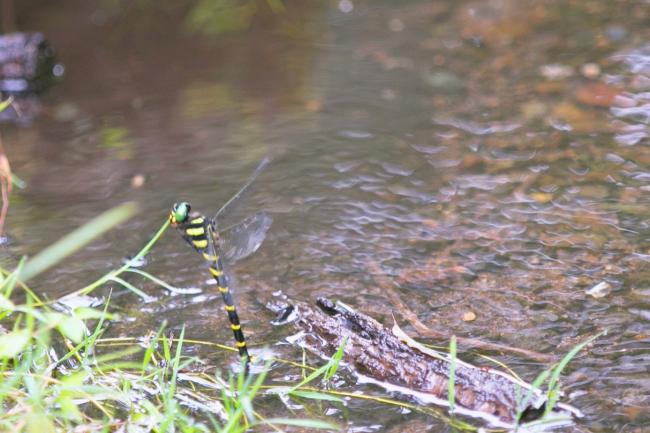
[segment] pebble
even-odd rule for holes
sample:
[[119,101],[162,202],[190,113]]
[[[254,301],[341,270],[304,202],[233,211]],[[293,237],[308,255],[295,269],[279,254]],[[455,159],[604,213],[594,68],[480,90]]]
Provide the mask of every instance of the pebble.
[[353,11],[354,9],[354,4],[349,0],[340,0],[338,6],[339,10],[344,13],[349,13]]
[[601,73],[601,69],[599,65],[595,63],[586,63],[581,66],[580,70],[581,74],[587,78],[593,79],[598,77]]
[[625,159],[618,155],[613,153],[609,153],[605,156],[605,160],[606,160],[610,162],[618,164],[622,164],[625,163]]
[[394,18],[389,21],[389,29],[394,32],[401,32],[405,27],[403,21],[397,18]]
[[475,313],[471,311],[464,312],[461,318],[464,322],[470,322],[475,320],[477,316],[476,315]]
[[548,107],[543,102],[531,100],[523,104],[520,109],[524,117],[528,120],[539,119],[543,117],[548,111]]
[[383,89],[381,93],[382,100],[383,99],[388,101],[392,101],[396,99],[397,95],[395,91],[391,89]]
[[622,95],[618,95],[614,98],[613,105],[614,105],[618,107],[629,108],[629,107],[633,107],[637,105],[637,101],[633,98],[626,96]]
[[79,116],[80,110],[76,104],[72,103],[63,103],[54,108],[54,118],[59,122],[69,122],[75,120]]
[[307,101],[305,105],[306,110],[310,112],[317,112],[321,110],[322,106],[322,104],[320,100],[316,99],[312,99],[308,101]]
[[602,298],[609,294],[611,290],[611,285],[604,281],[595,285],[589,289],[584,293],[595,298]]
[[142,174],[136,174],[131,180],[131,186],[134,190],[135,189],[141,188],[144,184],[146,180],[145,176]]
[[549,64],[543,65],[540,69],[540,74],[547,79],[552,80],[561,80],[572,76],[574,72],[572,67],[567,65],[557,64]]
[[531,198],[534,200],[539,203],[546,203],[550,202],[553,198],[553,194],[549,193],[537,192],[535,192],[530,194]]
[[618,88],[599,82],[591,82],[577,88],[575,95],[576,99],[581,103],[586,105],[602,107],[609,107],[615,104],[614,102],[621,92]]

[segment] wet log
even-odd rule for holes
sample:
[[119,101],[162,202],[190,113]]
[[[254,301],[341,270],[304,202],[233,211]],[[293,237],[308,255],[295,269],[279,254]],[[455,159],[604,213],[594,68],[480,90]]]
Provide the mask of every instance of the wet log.
[[[326,298],[319,298],[314,306],[301,302],[274,301],[267,306],[278,314],[275,324],[292,326],[299,333],[287,339],[322,357],[331,357],[345,340],[344,362],[362,378],[423,401],[446,406],[450,361],[446,354],[430,351],[402,334],[399,329],[391,331],[372,318]],[[545,396],[537,390],[531,390],[531,386],[506,373],[489,368],[477,367],[457,359],[455,370],[455,412],[487,420],[491,425],[501,427],[513,427],[519,411],[522,421],[532,421],[541,418],[546,400]],[[558,404],[553,415],[561,415],[566,421],[581,413],[568,405]]]

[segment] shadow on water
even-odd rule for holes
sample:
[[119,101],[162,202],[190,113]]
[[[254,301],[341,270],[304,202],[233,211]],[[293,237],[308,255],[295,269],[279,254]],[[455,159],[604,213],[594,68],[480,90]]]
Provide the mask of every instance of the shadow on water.
[[[231,217],[233,222],[261,209],[274,213],[274,224],[264,245],[255,255],[235,267],[242,317],[253,344],[270,344],[284,336],[270,329],[261,301],[279,288],[293,298],[336,297],[389,324],[390,313],[402,318],[385,293],[394,291],[421,322],[436,330],[552,354],[564,354],[578,342],[604,328],[609,332],[573,363],[564,385],[571,403],[586,412],[582,425],[592,431],[640,431],[650,422],[649,337],[650,306],[648,221],[650,182],[650,50],[647,38],[648,9],[642,3],[491,1],[380,3],[347,1],[324,3],[250,1],[224,15],[217,2],[113,2],[69,0],[55,6],[29,0],[16,5],[16,28],[44,32],[66,66],[66,78],[43,98],[44,112],[28,127],[6,127],[3,135],[13,168],[30,186],[13,199],[8,228],[12,242],[3,253],[5,263],[38,250],[110,206],[131,198],[142,202],[144,212],[41,281],[50,298],[70,292],[139,248],[166,216],[171,202],[187,200],[204,213],[214,212],[240,186],[257,162],[270,153],[275,159]],[[201,295],[159,296],[157,301],[144,305],[126,295],[116,298],[126,315],[138,320],[115,324],[115,334],[140,335],[167,319],[174,327],[186,323],[191,337],[230,342],[217,294],[208,285],[195,256],[173,235],[155,248],[146,269],[181,287],[205,287]],[[348,414],[355,431],[402,431],[446,428],[425,417],[354,401]],[[522,358],[496,354],[530,380],[544,367]]]

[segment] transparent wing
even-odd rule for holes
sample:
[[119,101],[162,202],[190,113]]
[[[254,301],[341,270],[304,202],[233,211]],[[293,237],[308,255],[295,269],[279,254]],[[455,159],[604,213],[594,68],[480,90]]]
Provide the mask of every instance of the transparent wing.
[[265,168],[271,161],[271,157],[267,156],[260,162],[255,170],[243,186],[221,207],[217,212],[213,218],[213,220],[217,220],[221,214],[225,211],[242,196],[251,185]]
[[247,257],[256,251],[263,242],[272,223],[272,217],[263,211],[250,216],[239,223],[224,230],[219,232],[221,240],[220,244],[222,251],[222,257],[230,264]]

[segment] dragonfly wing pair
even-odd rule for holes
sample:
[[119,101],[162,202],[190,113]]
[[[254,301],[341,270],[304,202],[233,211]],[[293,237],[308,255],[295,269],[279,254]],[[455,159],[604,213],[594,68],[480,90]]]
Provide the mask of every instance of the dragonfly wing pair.
[[[218,231],[216,223],[213,219],[210,225],[217,251],[224,260],[230,264],[234,263],[251,255],[261,246],[272,223],[272,218],[267,212],[259,212],[248,217],[239,223],[222,231]],[[199,253],[204,253],[208,245],[208,238],[209,234],[206,230],[207,226],[205,218],[201,214],[191,213],[188,221],[177,226],[184,240]]]
[[267,212],[259,212],[248,217],[238,224],[227,229],[219,233],[222,255],[226,262],[232,264],[249,256],[259,249],[265,238],[272,223],[272,218]]

